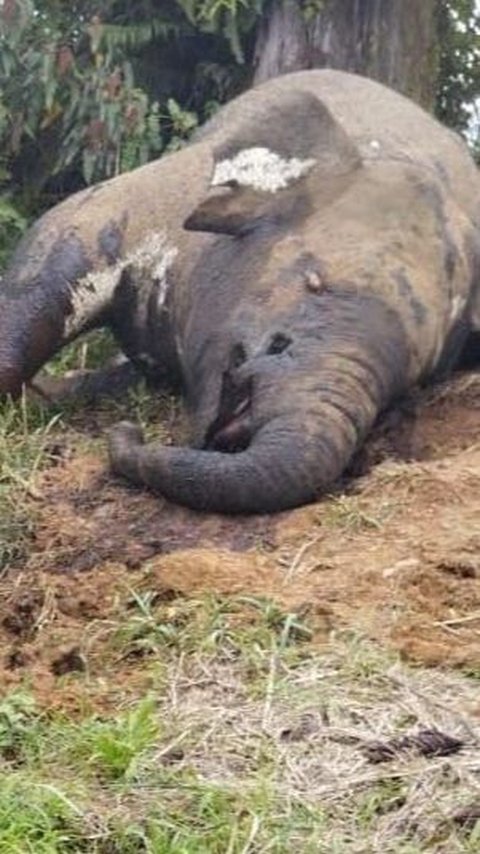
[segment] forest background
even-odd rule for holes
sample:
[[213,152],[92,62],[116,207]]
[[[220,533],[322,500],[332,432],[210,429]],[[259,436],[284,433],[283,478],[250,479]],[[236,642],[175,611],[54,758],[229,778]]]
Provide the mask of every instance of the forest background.
[[[476,0],[418,0],[356,3],[350,0],[143,0],[133,4],[123,0],[76,0],[67,4],[59,0],[3,0],[0,4],[0,267],[4,265],[16,242],[32,219],[73,191],[138,166],[184,144],[199,123],[205,122],[218,106],[253,83],[284,71],[313,66],[333,66],[366,73],[394,86],[430,108],[445,123],[468,136],[474,151],[479,149],[479,127],[472,119],[472,109],[480,94],[480,13]],[[327,47],[325,33],[334,33]]]

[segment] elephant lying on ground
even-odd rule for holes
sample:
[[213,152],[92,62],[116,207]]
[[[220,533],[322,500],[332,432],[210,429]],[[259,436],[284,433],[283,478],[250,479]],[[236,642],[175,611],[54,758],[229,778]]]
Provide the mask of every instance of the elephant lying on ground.
[[291,73],[243,94],[222,109],[188,148],[74,196],[41,218],[22,243],[0,289],[0,391],[14,393],[62,345],[92,326],[109,325],[129,358],[153,378],[170,381],[184,390],[192,421],[192,447],[144,445],[140,429],[128,423],[118,425],[109,436],[112,470],[192,508],[232,513],[273,512],[314,500],[342,473],[379,414],[401,391],[452,366],[479,322],[480,248],[480,177],[462,141],[405,98],[372,81],[346,73],[326,70]]

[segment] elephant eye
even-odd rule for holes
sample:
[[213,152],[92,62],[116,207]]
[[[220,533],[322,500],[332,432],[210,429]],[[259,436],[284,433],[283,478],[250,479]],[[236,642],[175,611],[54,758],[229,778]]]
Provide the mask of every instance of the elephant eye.
[[230,358],[230,368],[237,368],[241,366],[247,359],[247,355],[244,347],[241,343],[234,345],[231,351]]
[[291,343],[291,339],[286,335],[282,333],[278,333],[273,336],[267,349],[267,355],[279,354],[286,350]]

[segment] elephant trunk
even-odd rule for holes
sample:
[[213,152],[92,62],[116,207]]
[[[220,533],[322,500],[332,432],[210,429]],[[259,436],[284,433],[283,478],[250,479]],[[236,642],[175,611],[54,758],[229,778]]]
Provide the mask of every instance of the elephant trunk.
[[[57,234],[50,222],[56,223],[54,212],[49,212],[34,226],[19,245],[4,278],[0,282],[0,397],[7,394],[18,395],[21,391],[22,383],[27,382],[37,371],[68,339],[65,330],[73,310],[72,297],[72,284],[86,275],[89,269],[88,258],[79,238],[73,235]],[[44,247],[51,243],[50,251],[46,253]]]
[[172,501],[197,510],[227,513],[263,513],[279,511],[312,500],[341,473],[346,460],[334,438],[326,434],[316,443],[307,441],[292,425],[277,425],[268,435],[258,436],[245,451],[235,454],[159,446],[143,446],[139,437],[127,432],[130,425],[124,424],[117,427],[111,440],[110,453],[113,470],[139,485],[145,485]]
[[384,361],[374,365],[366,356],[362,358],[331,354],[314,382],[308,374],[303,389],[300,377],[294,378],[298,393],[287,398],[291,408],[289,413],[278,414],[266,421],[253,435],[248,447],[237,453],[146,445],[138,428],[125,422],[114,429],[110,439],[110,457],[113,470],[139,485],[145,485],[169,499],[197,510],[227,513],[263,513],[280,511],[313,501],[341,475],[380,411],[399,389],[394,376],[405,375],[401,357],[395,368],[395,359],[391,360],[393,374]]
[[4,395],[18,396],[21,392],[22,384],[30,379],[48,358],[55,353],[62,338],[63,326],[62,306],[59,302],[51,308],[51,300],[40,290],[25,291],[21,296],[0,293],[0,398]]

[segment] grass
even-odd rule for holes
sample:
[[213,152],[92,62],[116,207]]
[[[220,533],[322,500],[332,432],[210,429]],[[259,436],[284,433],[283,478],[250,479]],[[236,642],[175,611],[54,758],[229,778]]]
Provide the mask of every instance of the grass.
[[205,597],[201,600],[180,598],[170,603],[159,602],[156,591],[137,592],[132,589],[129,607],[131,614],[113,632],[112,642],[125,655],[152,654],[166,648],[174,650],[175,654],[198,653],[212,654],[221,650],[221,655],[229,660],[238,658],[247,650],[249,660],[253,651],[262,652],[274,649],[285,650],[297,641],[310,640],[312,633],[307,624],[296,613],[285,613],[274,603],[261,597],[223,597],[212,595]]
[[[326,851],[321,842],[325,818],[322,808],[314,809],[297,804],[278,810],[279,805],[269,793],[260,788],[250,795],[238,798],[224,791],[221,787],[194,783],[186,784],[174,797],[162,790],[157,793],[156,801],[141,815],[110,819],[85,809],[82,796],[70,796],[53,784],[39,782],[35,783],[18,777],[4,782],[0,780],[0,852],[11,854],[27,852],[49,854],[60,852],[96,852],[100,854],[146,852],[153,854],[173,854],[178,851],[199,854],[266,850],[283,853],[300,844],[305,852]],[[128,812],[128,800],[118,799],[125,817]]]
[[392,514],[395,508],[390,502],[385,502],[379,505],[375,515],[367,512],[362,506],[361,498],[354,495],[341,495],[332,497],[321,509],[319,515],[319,521],[328,526],[337,527],[351,533],[356,533],[370,530],[379,531]]
[[26,507],[26,498],[39,498],[35,485],[35,475],[48,461],[56,449],[49,443],[55,427],[60,428],[60,414],[49,412],[39,406],[27,402],[24,396],[18,405],[9,400],[0,403],[0,569],[25,553],[33,523],[34,510]]
[[[37,698],[30,689],[29,674],[44,666],[41,657],[8,674],[14,689],[5,685],[0,702],[0,854],[69,854],[76,851],[97,854],[274,854],[298,851],[307,854],[474,854],[480,848],[478,673],[474,666],[464,673],[409,668],[394,655],[354,631],[335,631],[322,646],[315,645],[315,615],[307,607],[283,608],[266,596],[199,594],[184,596],[158,585],[148,563],[128,575],[128,587],[115,587],[115,602],[107,616],[85,620],[75,639],[84,668],[61,675],[45,674],[45,694]],[[0,557],[11,583],[22,585],[21,567],[35,529],[35,505],[42,500],[37,472],[58,460],[59,447],[84,448],[97,442],[104,425],[127,414],[143,423],[150,435],[163,435],[153,423],[161,406],[168,422],[176,415],[171,400],[158,401],[141,386],[120,401],[108,403],[93,414],[73,409],[65,415],[23,401],[0,408]],[[425,756],[400,752],[387,762],[373,764],[362,747],[432,726],[465,742],[462,751],[448,756]],[[379,533],[396,508],[390,501],[379,502],[373,515],[359,495],[346,495],[324,502],[317,521],[350,534]],[[63,358],[57,369],[93,366],[105,357],[100,341],[85,353],[78,349]],[[57,614],[53,605],[34,626],[38,637],[54,645]],[[49,705],[48,688],[54,678],[57,697],[63,691],[64,707]],[[305,552],[301,546],[285,581],[292,584]],[[71,694],[83,699],[76,705],[70,702]],[[20,647],[29,653],[29,638]],[[92,572],[92,586],[100,579]]]
[[[413,671],[363,637],[347,632],[338,634],[320,655],[309,645],[308,622],[284,612],[267,599],[207,596],[193,600],[156,601],[153,592],[130,591],[119,611],[124,617],[103,636],[104,653],[122,659],[142,650],[136,665],[149,675],[149,691],[109,712],[86,712],[75,718],[39,709],[26,689],[14,691],[0,703],[0,852],[151,852],[165,854],[208,852],[346,852],[404,854],[419,852],[475,852],[480,836],[480,825],[465,809],[479,802],[477,730],[475,720],[464,712],[478,699],[474,681],[462,676],[424,670]],[[423,725],[463,738],[465,748],[454,756],[428,758],[407,753],[379,765],[370,763],[361,745],[415,731]],[[63,677],[93,687],[89,666],[84,673]]]
[[[264,680],[263,691],[250,692],[250,673],[243,668],[240,658],[230,659],[230,641],[223,637],[213,657],[197,649],[170,658],[156,682],[156,662],[148,661],[152,677],[150,694],[109,714],[95,713],[73,720],[60,713],[47,714],[37,707],[26,691],[11,693],[0,706],[0,852],[140,852],[173,854],[267,852],[383,852],[401,854],[420,852],[476,852],[480,836],[480,822],[469,818],[465,808],[479,802],[478,751],[463,709],[475,696],[474,686],[462,677],[411,671],[356,637],[356,672],[346,670],[345,657],[352,645],[352,637],[340,638],[321,656],[304,655],[290,664],[287,646],[277,649],[275,676]],[[361,751],[362,744],[428,723],[464,737],[465,749],[455,756],[430,758],[406,755],[380,765],[371,765]],[[372,672],[383,690],[379,693],[372,689]],[[369,666],[358,666],[362,651]],[[197,611],[212,606],[197,601]]]
[[144,751],[155,743],[160,730],[159,723],[155,716],[156,705],[154,699],[146,697],[133,709],[108,722],[93,720],[90,726],[82,726],[73,740],[73,751],[94,767],[95,771],[103,777],[115,780],[129,780],[135,777],[138,763]]
[[62,376],[68,371],[91,369],[95,369],[100,367],[118,352],[118,347],[111,333],[107,330],[94,330],[61,350],[46,366],[48,373],[54,376]]
[[[476,682],[466,676],[406,668],[396,657],[352,631],[338,632],[321,652],[312,646],[308,617],[286,612],[266,597],[204,595],[192,599],[153,591],[147,568],[143,586],[120,591],[114,619],[86,626],[84,671],[62,676],[66,694],[74,683],[92,698],[102,681],[113,681],[119,664],[125,682],[116,686],[116,706],[78,709],[74,716],[37,706],[26,685],[6,695],[0,704],[0,852],[69,852],[187,854],[302,851],[403,854],[418,852],[476,852],[480,830],[473,807],[480,802],[478,775],[478,726],[467,710],[478,705]],[[361,746],[416,731],[420,727],[431,726],[464,740],[464,749],[453,756],[425,757],[406,753],[378,765],[370,762]],[[126,680],[140,672],[144,678],[133,693]],[[98,653],[104,657],[99,671]]]
[[[9,399],[0,402],[0,571],[25,556],[35,519],[35,508],[28,499],[38,500],[40,496],[35,485],[36,475],[41,469],[55,460],[66,429],[64,413],[54,406],[49,406],[31,399],[24,393],[19,401],[14,402]],[[63,373],[67,370],[84,367],[96,367],[102,364],[104,358],[112,353],[114,345],[110,337],[96,331],[86,341],[73,343],[49,363],[49,370],[53,375]],[[75,412],[74,402],[69,413]]]

